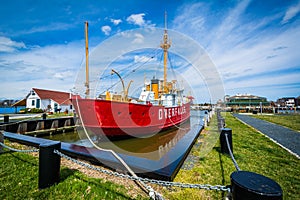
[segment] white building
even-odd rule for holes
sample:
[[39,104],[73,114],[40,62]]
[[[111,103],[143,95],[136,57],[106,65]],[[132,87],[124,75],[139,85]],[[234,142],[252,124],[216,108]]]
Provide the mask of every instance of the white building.
[[26,98],[26,108],[32,109],[33,108],[41,109],[48,112],[59,112],[57,111],[65,112],[65,111],[69,112],[73,112],[73,107],[72,103],[70,99],[70,93],[63,92],[57,91],[46,90],[42,89],[32,88],[32,89]]

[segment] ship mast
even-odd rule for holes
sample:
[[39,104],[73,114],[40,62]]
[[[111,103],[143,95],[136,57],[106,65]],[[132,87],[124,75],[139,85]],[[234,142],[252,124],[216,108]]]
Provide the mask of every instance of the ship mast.
[[167,24],[167,12],[165,12],[165,27],[164,32],[163,41],[160,46],[164,51],[164,73],[163,90],[166,94],[167,92],[167,85],[166,87],[167,81],[167,65],[168,53],[168,49],[169,49],[171,45],[170,41],[168,41]]
[[85,84],[86,88],[86,93],[85,91],[86,98],[89,98],[90,93],[89,84],[89,63],[88,63],[89,61],[88,56],[89,52],[88,47],[88,23],[86,20],[85,25],[85,43],[86,59],[86,80]]

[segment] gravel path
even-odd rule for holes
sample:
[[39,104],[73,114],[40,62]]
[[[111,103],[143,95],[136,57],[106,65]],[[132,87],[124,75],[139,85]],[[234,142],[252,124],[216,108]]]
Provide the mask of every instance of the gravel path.
[[297,157],[300,158],[300,133],[298,132],[282,126],[271,123],[266,121],[251,117],[252,116],[237,114],[233,114],[233,116],[259,131],[270,138],[284,148]]

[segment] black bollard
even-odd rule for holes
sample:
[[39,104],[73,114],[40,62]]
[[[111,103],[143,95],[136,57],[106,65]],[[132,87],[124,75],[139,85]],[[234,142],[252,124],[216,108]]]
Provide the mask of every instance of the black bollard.
[[40,143],[39,150],[39,178],[38,185],[39,189],[43,189],[51,186],[59,182],[60,180],[60,160],[61,160],[60,156],[54,153],[54,149],[59,150],[61,149],[61,143],[56,141],[49,141],[49,142],[41,144]]
[[45,120],[46,120],[47,116],[47,114],[45,113],[42,114],[42,119]]
[[[4,144],[4,138],[3,131],[0,131],[0,142]],[[4,147],[0,146],[0,153],[3,153],[3,148]]]
[[229,150],[227,145],[226,136],[227,135],[229,145],[232,153],[233,153],[232,136],[232,129],[226,128],[222,128],[221,130],[220,139],[221,149],[221,153],[225,153],[230,154]]
[[245,171],[236,171],[231,174],[231,187],[232,199],[235,200],[257,200],[255,199],[264,200],[282,200],[283,197],[282,190],[279,184],[273,180],[269,178],[262,175],[251,172]]
[[4,115],[4,123],[9,123],[9,115]]

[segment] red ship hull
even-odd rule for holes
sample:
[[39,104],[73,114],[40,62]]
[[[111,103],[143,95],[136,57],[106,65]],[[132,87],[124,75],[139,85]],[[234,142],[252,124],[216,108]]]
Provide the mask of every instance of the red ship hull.
[[77,112],[81,119],[83,126],[97,135],[104,135],[108,137],[122,138],[123,137],[139,137],[154,134],[166,129],[174,127],[186,121],[190,118],[190,103],[182,104],[181,106],[167,107],[149,104],[142,104],[122,102],[104,100],[94,99],[73,99],[73,104]]

